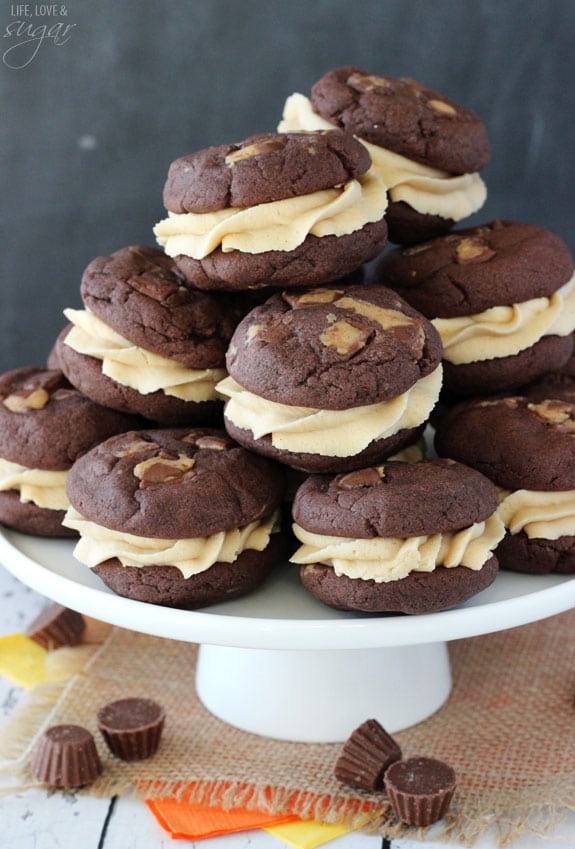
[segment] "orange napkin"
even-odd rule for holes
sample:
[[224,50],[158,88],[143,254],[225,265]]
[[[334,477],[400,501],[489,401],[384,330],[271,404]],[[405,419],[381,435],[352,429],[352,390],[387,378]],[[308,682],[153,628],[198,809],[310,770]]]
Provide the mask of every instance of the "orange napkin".
[[292,814],[274,815],[262,811],[239,808],[228,810],[180,801],[172,798],[146,800],[146,804],[162,828],[168,832],[172,838],[194,840],[246,830],[262,828],[297,821],[298,817]]

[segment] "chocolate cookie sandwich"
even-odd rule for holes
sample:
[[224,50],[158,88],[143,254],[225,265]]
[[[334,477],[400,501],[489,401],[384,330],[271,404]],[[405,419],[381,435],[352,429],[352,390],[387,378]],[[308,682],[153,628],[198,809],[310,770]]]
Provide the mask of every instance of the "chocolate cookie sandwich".
[[224,415],[226,430],[243,446],[305,472],[336,472],[359,468],[385,458],[414,441],[421,432],[438,397],[441,385],[441,343],[432,325],[394,293],[382,286],[360,286],[324,288],[278,294],[250,312],[237,327],[227,354],[228,377],[218,384],[218,390],[228,398]]
[[564,365],[555,371],[547,372],[535,381],[522,388],[519,394],[524,395],[531,400],[540,401],[554,399],[560,399],[575,404],[575,351]]
[[365,148],[349,134],[337,131],[325,132],[256,135],[238,143],[204,149],[175,160],[170,167],[163,196],[169,216],[153,229],[158,241],[192,285],[202,289],[235,290],[253,288],[305,286],[329,282],[349,274],[382,251],[388,235],[384,215],[388,200],[381,179],[368,170],[372,162]]
[[77,559],[89,567],[117,594],[140,601],[180,608],[197,608],[234,598],[253,589],[263,580],[283,549],[277,523],[277,512],[283,496],[283,476],[281,468],[240,448],[222,430],[198,428],[137,431],[107,440],[79,459],[69,474],[67,488],[71,505],[64,522],[81,536],[74,552]]
[[490,149],[484,125],[475,113],[413,80],[373,75],[355,66],[345,66],[330,71],[313,85],[310,99],[299,93],[288,96],[279,130],[285,132],[326,129],[338,127],[354,134],[368,150],[372,160],[372,169],[381,176],[388,190],[389,204],[386,214],[390,241],[402,244],[412,244],[445,232],[456,222],[479,210],[486,199],[485,185],[477,172],[490,160]]
[[373,278],[396,291],[433,323],[442,338],[445,388],[455,396],[480,395],[508,392],[529,383],[545,373],[559,368],[571,357],[575,324],[575,280],[572,257],[566,245],[558,236],[538,225],[505,221],[495,221],[488,224],[448,234],[411,248],[397,249],[378,261]]
[[575,573],[575,403],[555,399],[536,401],[517,396],[485,400],[467,401],[452,408],[437,429],[435,442],[438,453],[464,462],[485,474],[499,487],[500,497],[498,514],[506,529],[506,534],[495,552],[502,568],[526,573],[545,574],[550,572]]
[[61,372],[31,367],[21,367],[0,375],[0,523],[25,533],[47,536],[75,536],[74,532],[61,524],[69,503],[65,489],[67,474],[75,459],[110,436],[138,426],[139,419],[99,406],[73,388]]
[[239,305],[190,288],[171,259],[155,247],[125,247],[109,256],[96,257],[87,267],[82,277],[81,294],[85,310],[64,310],[73,327],[64,330],[57,346],[57,356],[62,368],[72,383],[90,398],[108,407],[139,414],[152,421],[169,425],[207,423],[221,415],[222,404],[214,386],[225,374],[225,352],[234,329],[242,314]]
[[424,614],[447,609],[464,602],[491,584],[496,577],[498,566],[493,550],[503,536],[503,526],[496,513],[498,503],[496,486],[478,472],[452,460],[432,459],[413,464],[391,462],[335,476],[311,476],[298,490],[293,504],[294,532],[302,545],[290,559],[299,566],[302,585],[323,603],[336,609],[380,613]]

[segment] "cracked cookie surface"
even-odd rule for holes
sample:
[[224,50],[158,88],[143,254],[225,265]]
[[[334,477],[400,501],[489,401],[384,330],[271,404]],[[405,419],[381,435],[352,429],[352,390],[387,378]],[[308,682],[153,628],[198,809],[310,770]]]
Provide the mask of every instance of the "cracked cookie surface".
[[429,322],[393,292],[380,286],[352,286],[339,288],[327,288],[277,294],[248,314],[237,327],[227,354],[227,370],[241,386],[266,399],[288,405],[337,410],[375,403],[397,397],[438,366],[441,358],[441,344],[438,333]]
[[465,229],[407,248],[395,249],[377,262],[372,279],[395,290],[417,309],[429,318],[447,318],[476,314],[495,306],[506,306],[535,298],[549,296],[569,280],[573,272],[573,260],[569,250],[560,237],[539,225],[509,221],[494,221],[487,224]]
[[131,246],[123,248],[108,256],[100,256],[91,261],[84,271],[81,284],[81,295],[85,306],[121,335],[138,346],[190,368],[199,369],[222,366],[226,349],[234,329],[242,314],[241,305],[228,296],[225,300],[191,289],[173,261],[157,248],[145,246]]
[[165,429],[130,432],[105,441],[76,462],[68,477],[68,495],[74,508],[89,520],[110,529],[139,536],[173,539],[203,537],[242,526],[268,515],[279,505],[283,494],[283,473],[276,465],[241,448],[221,430],[205,428],[189,429]]
[[509,396],[510,397],[469,401],[453,407],[438,425],[435,442],[438,454],[455,459],[480,471],[498,485],[511,490],[523,489],[549,491],[575,490],[575,404],[560,400],[531,400],[527,397]]
[[447,97],[428,88],[414,80],[373,75],[351,64],[332,70],[315,83],[311,91],[311,100],[314,110],[325,119],[367,141],[400,154],[408,158],[453,174],[461,174],[477,171],[486,165],[490,157],[490,149],[484,124],[472,110],[464,108]]
[[365,174],[371,163],[369,154],[350,134],[329,131],[323,132],[255,135],[241,142],[203,149],[177,159],[170,166],[163,196],[165,208],[174,213],[204,213],[230,208],[254,206],[286,198],[304,195],[339,185]]

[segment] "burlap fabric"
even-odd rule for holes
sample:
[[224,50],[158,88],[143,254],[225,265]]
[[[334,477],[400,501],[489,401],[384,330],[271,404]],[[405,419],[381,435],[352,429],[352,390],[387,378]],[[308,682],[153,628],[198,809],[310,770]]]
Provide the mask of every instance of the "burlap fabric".
[[[82,792],[102,796],[125,793],[134,783],[142,796],[181,795],[195,802],[263,808],[275,813],[287,811],[329,822],[345,819],[351,824],[363,823],[363,829],[394,837],[408,832],[394,820],[384,796],[351,792],[332,777],[340,745],[285,743],[238,731],[215,718],[202,707],[194,691],[195,645],[155,638],[115,628],[83,670],[63,684],[41,686],[4,731],[1,754],[10,759],[6,765],[26,784],[34,784],[29,767],[39,735],[47,725],[71,722],[86,726],[95,733],[104,765],[103,777]],[[491,824],[498,825],[502,843],[529,828],[540,830],[556,823],[568,810],[575,810],[575,610],[528,626],[449,644],[454,682],[449,702],[431,718],[396,736],[406,756],[425,754],[449,761],[458,774],[458,788],[441,837],[469,843]],[[155,698],[167,708],[167,722],[160,751],[152,760],[129,764],[110,757],[94,723],[97,709],[108,701],[130,694]]]

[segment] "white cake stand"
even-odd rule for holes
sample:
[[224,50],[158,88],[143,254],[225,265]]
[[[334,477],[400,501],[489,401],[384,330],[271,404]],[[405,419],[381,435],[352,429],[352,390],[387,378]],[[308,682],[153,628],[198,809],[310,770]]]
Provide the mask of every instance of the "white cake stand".
[[281,563],[261,588],[244,598],[195,612],[151,605],[119,597],[106,588],[96,575],[73,558],[71,541],[43,539],[0,530],[0,560],[11,573],[38,592],[76,610],[115,625],[157,636],[201,644],[196,675],[197,692],[206,707],[221,719],[246,731],[280,739],[314,742],[344,741],[353,729],[367,718],[376,718],[392,733],[417,723],[435,712],[449,696],[451,681],[446,641],[497,631],[529,623],[575,607],[575,577],[555,575],[533,576],[501,572],[493,585],[462,606],[445,612],[415,616],[379,616],[342,613],[323,606],[300,586],[295,566]]

